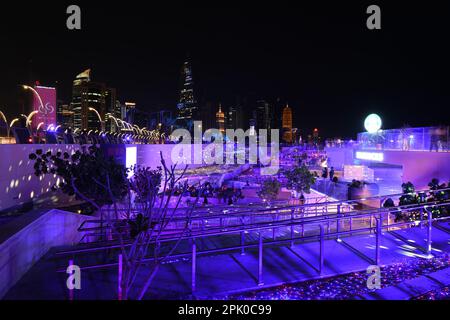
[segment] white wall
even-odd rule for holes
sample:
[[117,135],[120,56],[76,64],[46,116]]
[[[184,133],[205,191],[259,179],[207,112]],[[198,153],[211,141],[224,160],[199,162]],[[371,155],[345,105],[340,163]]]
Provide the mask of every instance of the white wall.
[[15,206],[34,200],[41,195],[50,191],[51,186],[55,184],[57,178],[50,175],[41,178],[34,176],[34,161],[29,160],[29,154],[34,152],[38,149],[42,149],[43,152],[60,150],[70,154],[74,151],[79,149],[80,145],[29,145],[12,144],[8,145],[0,145],[0,211]]
[[[47,253],[50,248],[57,246],[77,244],[83,235],[83,233],[76,231],[82,222],[90,217],[54,209],[42,215],[15,233],[9,238],[0,244],[0,299],[4,296],[11,287],[15,285],[28,270]],[[55,270],[50,270],[47,272],[55,272]],[[28,218],[24,216],[18,219]]]

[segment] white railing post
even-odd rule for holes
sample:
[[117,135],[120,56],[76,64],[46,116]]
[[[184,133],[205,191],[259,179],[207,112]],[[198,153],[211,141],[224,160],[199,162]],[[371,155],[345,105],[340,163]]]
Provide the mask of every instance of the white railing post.
[[260,231],[259,234],[259,250],[258,269],[258,285],[261,286],[264,284],[263,281],[263,242],[262,231]]
[[337,240],[341,239],[340,238],[340,223],[341,209],[341,205],[339,205],[341,204],[337,205],[337,215],[336,226]]
[[[72,301],[74,300],[74,289],[70,287],[69,290],[69,300]],[[72,259],[70,260],[69,261],[69,266],[73,266],[74,264],[74,260]]]
[[196,289],[196,251],[197,251],[195,239],[192,239],[192,260],[191,279],[191,287],[192,293],[195,293]]
[[[375,263],[378,267],[380,264],[380,246],[382,227],[382,222],[381,218],[375,218],[376,220],[376,252]],[[372,215],[371,218],[372,220]]]
[[291,247],[294,246],[294,209],[292,209],[291,212],[291,226],[290,230],[291,236],[290,234],[291,238]]
[[243,231],[241,231],[241,255],[245,255],[245,247],[244,249],[245,243],[245,232]]
[[121,254],[119,254],[118,259],[118,299],[119,301],[122,300],[122,281],[123,263],[123,255]]
[[427,210],[428,216],[428,220],[427,239],[427,255],[430,257],[432,253],[432,212],[431,210]]
[[324,270],[324,228],[322,224],[320,224],[320,248],[319,267],[319,275],[322,275]]

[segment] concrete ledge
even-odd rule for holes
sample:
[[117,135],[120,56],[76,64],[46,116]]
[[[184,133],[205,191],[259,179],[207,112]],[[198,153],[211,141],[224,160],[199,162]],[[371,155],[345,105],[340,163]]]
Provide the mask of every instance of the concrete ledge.
[[10,288],[16,284],[29,269],[47,253],[49,249],[56,246],[77,244],[83,234],[77,231],[80,224],[90,217],[54,209],[47,212],[38,211],[30,213],[16,219],[0,228],[0,298],[2,298]]

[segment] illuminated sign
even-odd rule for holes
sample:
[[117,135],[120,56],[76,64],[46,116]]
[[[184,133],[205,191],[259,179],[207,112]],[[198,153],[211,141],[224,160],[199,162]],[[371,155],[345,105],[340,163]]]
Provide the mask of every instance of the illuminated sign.
[[39,96],[34,95],[33,100],[33,110],[38,112],[32,119],[32,126],[36,129],[39,123],[43,123],[43,127],[47,128],[51,126],[56,128],[56,89],[50,87],[36,86],[34,88]]
[[354,179],[356,180],[363,181],[367,181],[369,182],[374,181],[374,171],[366,166],[356,165],[344,165],[344,176],[345,180],[349,180],[350,181]]
[[383,153],[375,152],[365,152],[357,151],[356,154],[356,158],[362,160],[376,161],[380,162],[384,161],[384,155]]

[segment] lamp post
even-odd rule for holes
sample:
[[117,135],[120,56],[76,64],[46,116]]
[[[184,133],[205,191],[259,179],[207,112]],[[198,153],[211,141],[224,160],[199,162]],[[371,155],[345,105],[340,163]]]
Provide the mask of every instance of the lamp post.
[[10,136],[10,130],[13,124],[19,120],[19,118],[16,118],[11,121],[12,122],[8,124],[6,117],[2,111],[0,111],[0,115],[1,119],[5,122],[7,134],[8,139]]
[[97,116],[100,122],[101,126],[101,131],[105,131],[105,123],[102,119],[100,115],[97,110],[91,107],[89,107],[89,111],[90,111],[94,112]]
[[[26,85],[22,85],[23,89],[32,91],[33,93],[37,98],[39,102],[41,111],[42,110],[45,110],[45,108],[43,104],[43,102],[40,95],[39,94],[33,87]],[[45,124],[47,124],[47,116],[45,112]],[[38,111],[37,110],[30,113],[30,116],[33,112],[38,113]],[[31,118],[30,119],[31,121]],[[28,120],[27,121],[28,123]]]
[[136,125],[133,125],[134,128],[136,128],[136,132],[139,134],[142,134],[142,130]]
[[116,118],[110,113],[108,113],[104,116],[107,116],[112,119],[114,120],[116,127],[116,132],[119,128],[119,125],[118,120],[121,120]]
[[38,113],[38,111],[36,110],[34,111],[32,111],[29,115],[21,114],[21,117],[24,117],[26,120],[25,126],[27,129],[31,138],[32,138],[33,134],[31,129],[31,125],[32,117]]
[[40,128],[40,127],[44,125],[44,122],[40,122],[37,127],[36,131],[38,132]]
[[10,135],[10,131],[15,122],[19,121],[19,118],[14,118],[16,119],[13,119],[9,125],[9,127],[7,123],[7,136],[9,139]]
[[[8,128],[8,123],[6,117],[2,111],[0,111],[0,116],[5,123],[6,124],[7,132],[9,131]],[[8,136],[9,138],[9,133]]]

